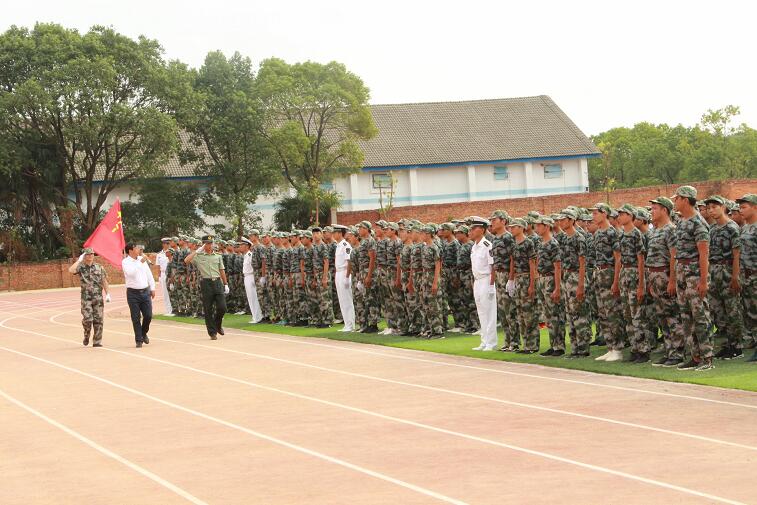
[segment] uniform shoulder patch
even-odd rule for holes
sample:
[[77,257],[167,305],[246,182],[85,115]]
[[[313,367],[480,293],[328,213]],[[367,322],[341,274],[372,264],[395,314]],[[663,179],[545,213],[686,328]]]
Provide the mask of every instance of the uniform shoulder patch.
[[351,253],[351,248],[347,247],[349,248],[346,248],[345,250],[347,254]]
[[490,241],[484,240],[482,242],[486,247],[490,247],[491,245]]

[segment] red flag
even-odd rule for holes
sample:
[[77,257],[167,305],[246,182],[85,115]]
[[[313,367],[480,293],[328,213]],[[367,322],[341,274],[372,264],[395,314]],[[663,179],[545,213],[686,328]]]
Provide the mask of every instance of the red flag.
[[121,207],[119,199],[117,199],[93,233],[84,244],[84,247],[90,247],[98,254],[104,258],[114,266],[121,270],[122,252],[125,247],[125,243],[121,215]]

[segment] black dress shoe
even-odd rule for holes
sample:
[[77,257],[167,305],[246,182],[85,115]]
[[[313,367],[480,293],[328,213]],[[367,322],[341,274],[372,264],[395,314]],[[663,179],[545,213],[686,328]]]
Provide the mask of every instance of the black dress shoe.
[[100,343],[95,343],[94,342],[93,347],[102,347],[102,344]]
[[552,356],[556,356],[555,357],[559,356],[563,356],[565,353],[565,351],[561,349],[559,349],[553,351]]
[[143,344],[141,343],[143,342],[137,342],[136,344],[136,348],[141,348]]
[[217,335],[215,334],[211,334],[209,335],[211,340],[217,340]]
[[149,338],[147,335],[144,335],[143,338],[143,342],[144,344],[148,344],[150,343]]
[[604,337],[600,336],[598,336],[594,341],[589,344],[592,346],[604,346],[606,345],[606,341]]
[[221,335],[225,335],[224,329],[221,327],[219,327],[217,333]]
[[547,357],[553,356],[555,351],[551,348],[546,351],[541,353],[540,352],[540,356]]
[[650,359],[649,353],[639,353],[634,361],[634,363],[639,364],[645,363],[651,360]]
[[89,338],[87,337],[85,338],[84,338],[82,343],[83,343],[84,346],[88,346],[89,342]]
[[372,325],[372,326],[367,327],[364,332],[364,333],[368,333],[372,334],[374,333],[378,333],[378,328],[376,325]]

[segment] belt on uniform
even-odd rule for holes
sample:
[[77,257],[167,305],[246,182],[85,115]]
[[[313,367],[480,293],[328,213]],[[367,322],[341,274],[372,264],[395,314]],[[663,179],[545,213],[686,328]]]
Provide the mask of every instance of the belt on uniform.
[[638,264],[622,264],[622,268],[637,268],[638,266]]
[[529,275],[531,273],[529,272],[515,272],[515,276]]
[[202,278],[202,281],[215,281],[220,279],[220,277],[210,277],[206,278]]
[[723,259],[725,260],[720,260],[712,261],[710,262],[714,264],[727,265],[732,265],[733,261],[732,259]]
[[757,270],[747,269],[743,269],[742,272],[745,276],[746,277],[750,277],[753,275],[757,274]]
[[696,262],[698,262],[698,258],[690,258],[688,259],[683,259],[677,260],[677,263],[683,265],[687,265]]
[[604,270],[615,267],[614,266],[614,264],[606,264],[602,265],[597,265],[596,268],[600,270]]
[[575,273],[579,273],[579,269],[572,269],[566,268],[562,270],[564,271],[562,272]]
[[498,268],[494,270],[497,272],[505,272],[509,270],[502,268]]
[[663,266],[661,267],[647,267],[647,269],[651,272],[669,272],[669,267],[667,266]]

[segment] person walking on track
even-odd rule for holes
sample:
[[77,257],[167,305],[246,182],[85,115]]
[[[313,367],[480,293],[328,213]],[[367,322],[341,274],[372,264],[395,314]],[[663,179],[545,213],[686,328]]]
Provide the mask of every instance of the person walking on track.
[[214,238],[210,234],[202,237],[203,246],[190,254],[184,259],[185,264],[191,264],[198,268],[201,279],[200,283],[206,328],[211,340],[217,340],[217,334],[224,335],[224,331],[222,327],[223,318],[226,311],[226,296],[230,292],[223,262],[222,256],[214,251],[213,246]]
[[111,302],[106,272],[102,266],[94,262],[94,250],[86,247],[76,262],[69,267],[69,273],[80,276],[81,290],[81,302],[82,324],[84,332],[83,346],[88,346],[90,337],[90,332],[94,329],[93,347],[100,347],[103,333],[103,290],[105,294],[105,301]]

